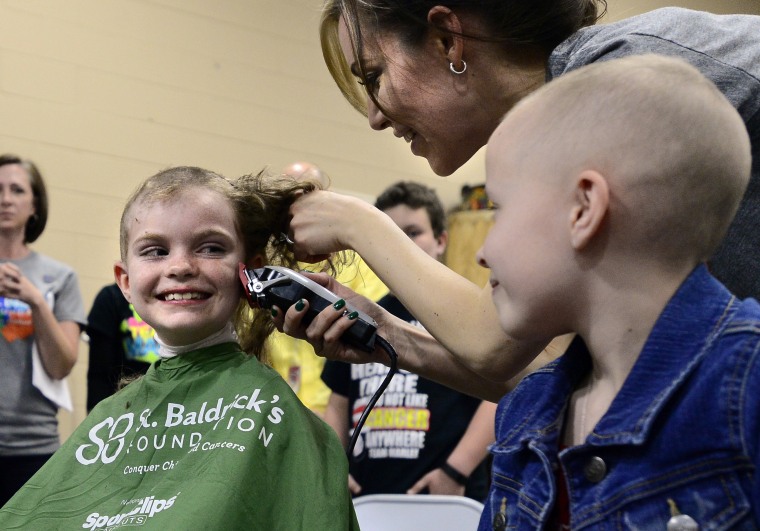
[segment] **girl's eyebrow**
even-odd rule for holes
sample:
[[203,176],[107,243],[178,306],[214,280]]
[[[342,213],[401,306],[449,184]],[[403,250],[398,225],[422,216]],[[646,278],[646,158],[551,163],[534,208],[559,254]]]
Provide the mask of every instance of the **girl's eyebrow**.
[[210,228],[205,230],[194,233],[194,238],[205,238],[215,236],[222,236],[228,238],[235,239],[237,238],[236,231],[234,231],[231,233],[227,230],[215,228]]
[[[231,239],[236,239],[237,235],[226,230],[215,228],[210,228],[193,233],[192,237],[195,239],[201,239],[210,237],[219,236]],[[171,235],[156,233],[144,233],[134,239],[132,244],[136,244],[145,241],[153,241],[166,239],[167,237],[171,237]]]
[[144,233],[134,238],[133,243],[137,243],[141,241],[148,240],[148,241],[161,239],[163,238],[160,234],[152,233]]

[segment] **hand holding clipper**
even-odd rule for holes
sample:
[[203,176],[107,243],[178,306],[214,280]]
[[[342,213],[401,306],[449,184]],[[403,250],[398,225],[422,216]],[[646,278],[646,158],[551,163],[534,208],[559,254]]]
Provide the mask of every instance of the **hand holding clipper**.
[[[309,308],[302,322],[307,325],[323,310],[341,299],[338,296],[300,273],[280,266],[269,266],[248,270],[242,262],[239,266],[239,274],[250,306],[257,308],[270,308],[275,305],[284,311],[302,299],[308,301]],[[377,324],[371,317],[357,310],[358,316],[355,323],[340,337],[343,341],[367,352],[372,352],[375,347]]]

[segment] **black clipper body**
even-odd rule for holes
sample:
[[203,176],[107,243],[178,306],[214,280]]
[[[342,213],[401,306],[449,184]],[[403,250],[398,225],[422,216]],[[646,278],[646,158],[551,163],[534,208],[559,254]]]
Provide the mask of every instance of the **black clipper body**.
[[[249,270],[242,262],[239,266],[239,273],[249,305],[255,308],[269,308],[276,306],[284,311],[301,299],[308,301],[309,308],[302,322],[307,325],[315,318],[317,314],[340,299],[337,295],[303,275],[290,269],[278,266],[269,266]],[[375,347],[377,324],[371,317],[357,310],[359,315],[355,322],[340,338],[347,343],[370,353]]]

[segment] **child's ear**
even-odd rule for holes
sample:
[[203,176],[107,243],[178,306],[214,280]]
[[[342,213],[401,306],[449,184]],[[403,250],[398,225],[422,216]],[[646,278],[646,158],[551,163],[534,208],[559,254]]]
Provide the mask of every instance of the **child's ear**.
[[446,248],[448,244],[449,239],[449,235],[447,231],[443,231],[436,239],[438,248],[438,254],[437,258],[440,260],[445,253]]
[[118,286],[122,292],[127,301],[131,303],[132,302],[131,298],[130,285],[128,273],[125,267],[122,262],[116,262],[114,265],[114,273],[115,281]]
[[596,171],[587,170],[578,175],[576,182],[573,207],[571,212],[570,227],[571,244],[575,250],[580,250],[586,247],[600,229],[608,210],[609,204],[609,188],[606,178]]

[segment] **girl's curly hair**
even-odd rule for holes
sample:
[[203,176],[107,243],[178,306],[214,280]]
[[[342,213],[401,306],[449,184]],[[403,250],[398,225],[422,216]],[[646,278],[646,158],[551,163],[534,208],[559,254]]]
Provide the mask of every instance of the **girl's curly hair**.
[[[230,180],[217,173],[197,167],[181,166],[166,169],[145,180],[129,198],[122,214],[120,232],[121,260],[127,261],[130,213],[135,205],[142,205],[169,200],[178,193],[192,187],[198,187],[223,196],[229,200],[235,214],[237,229],[242,240],[246,262],[251,261],[258,256],[263,257],[266,264],[279,265],[296,269],[297,262],[287,241],[282,235],[287,234],[290,220],[289,207],[300,195],[322,188],[318,182],[306,180],[301,181],[287,175],[271,173],[265,170]],[[265,362],[264,348],[267,338],[275,329],[270,311],[249,308],[241,286],[241,299],[233,319],[243,351]],[[328,261],[328,269],[334,273],[333,261]]]

